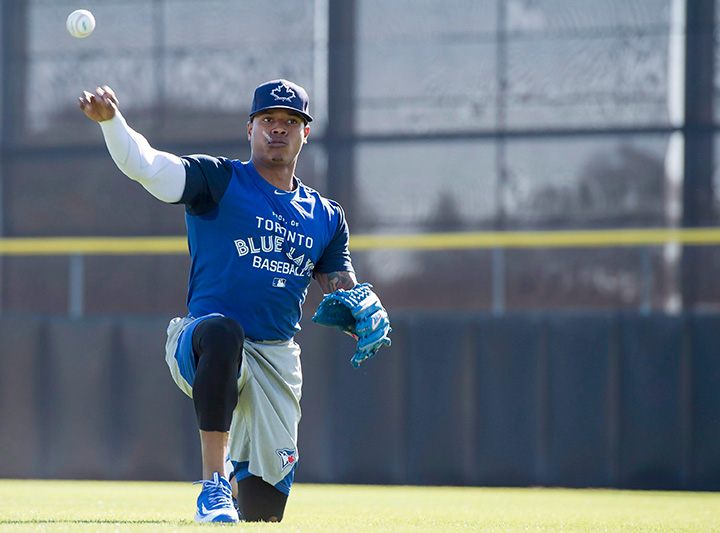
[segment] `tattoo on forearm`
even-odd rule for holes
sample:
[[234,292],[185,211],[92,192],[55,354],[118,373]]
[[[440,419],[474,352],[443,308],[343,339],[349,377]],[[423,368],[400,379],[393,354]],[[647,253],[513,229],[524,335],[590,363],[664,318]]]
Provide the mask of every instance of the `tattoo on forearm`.
[[345,271],[340,271],[327,274],[317,274],[316,279],[324,293],[331,293],[336,291],[339,289],[350,289],[357,284],[354,273]]

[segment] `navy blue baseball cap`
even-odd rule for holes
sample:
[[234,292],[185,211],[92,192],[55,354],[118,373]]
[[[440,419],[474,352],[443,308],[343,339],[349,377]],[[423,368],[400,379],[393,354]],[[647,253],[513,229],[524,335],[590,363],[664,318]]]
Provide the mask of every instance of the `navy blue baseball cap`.
[[250,115],[251,120],[256,113],[269,109],[278,108],[293,110],[297,112],[304,117],[307,122],[311,122],[314,119],[308,114],[309,102],[309,98],[307,92],[300,86],[292,82],[283,79],[279,79],[264,83],[255,89]]

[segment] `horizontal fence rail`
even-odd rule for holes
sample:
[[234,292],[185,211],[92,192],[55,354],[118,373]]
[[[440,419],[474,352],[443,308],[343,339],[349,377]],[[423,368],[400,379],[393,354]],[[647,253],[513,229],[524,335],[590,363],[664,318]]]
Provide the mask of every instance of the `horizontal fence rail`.
[[[388,249],[433,250],[498,248],[559,248],[656,246],[672,243],[688,246],[705,246],[720,245],[720,228],[701,228],[677,229],[660,228],[593,230],[469,232],[452,232],[413,234],[359,234],[350,237],[350,248],[354,251],[362,251]],[[168,236],[164,237],[46,237],[0,238],[0,255],[164,255],[184,254],[188,253],[186,236]]]
[[[666,245],[687,246],[720,246],[720,228],[706,227],[685,229],[673,228],[544,231],[452,232],[413,234],[358,234],[350,237],[350,248],[353,252],[387,250],[407,250],[426,251],[488,249],[492,252],[491,282],[493,314],[500,315],[505,312],[505,250],[513,248],[586,248],[639,247],[641,251],[642,284],[639,311],[644,315],[652,311],[650,290],[652,275],[649,256],[649,248]],[[84,257],[89,256],[116,255],[184,255],[188,253],[186,236],[148,236],[144,237],[46,237],[0,238],[0,256],[68,256],[70,262],[68,286],[68,315],[75,318],[84,316]]]

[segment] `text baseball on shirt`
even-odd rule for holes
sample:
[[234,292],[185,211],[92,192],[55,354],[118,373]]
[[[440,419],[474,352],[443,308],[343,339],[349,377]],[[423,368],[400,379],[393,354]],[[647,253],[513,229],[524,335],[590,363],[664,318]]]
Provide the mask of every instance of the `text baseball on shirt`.
[[[313,238],[300,233],[289,230],[278,221],[256,216],[258,231],[268,232],[264,235],[242,239],[238,239],[234,241],[239,256],[242,257],[252,253],[252,267],[280,274],[290,274],[301,277],[310,276],[315,266],[311,259],[306,257],[304,249],[311,250],[314,243]],[[271,253],[282,253],[286,242],[288,249],[284,251],[284,255],[290,261],[273,259],[263,255]],[[283,220],[281,216],[273,213],[278,220]],[[296,221],[291,221],[293,226],[300,226]]]

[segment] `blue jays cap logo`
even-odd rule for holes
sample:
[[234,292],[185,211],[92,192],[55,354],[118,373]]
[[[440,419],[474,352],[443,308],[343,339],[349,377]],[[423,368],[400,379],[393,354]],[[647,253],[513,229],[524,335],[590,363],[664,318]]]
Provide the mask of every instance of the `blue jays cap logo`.
[[276,450],[276,454],[281,458],[282,464],[281,470],[284,470],[286,467],[294,465],[296,461],[296,454],[295,450],[291,449],[279,449],[281,450]]
[[282,82],[278,86],[269,93],[276,99],[280,101],[291,102],[296,96],[295,92],[289,87]]
[[308,114],[309,104],[309,98],[307,92],[300,86],[287,80],[280,79],[267,82],[257,87],[255,90],[250,113],[250,119],[259,112],[269,109],[277,108],[293,110],[300,114],[307,122],[312,122],[312,117]]

